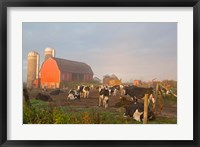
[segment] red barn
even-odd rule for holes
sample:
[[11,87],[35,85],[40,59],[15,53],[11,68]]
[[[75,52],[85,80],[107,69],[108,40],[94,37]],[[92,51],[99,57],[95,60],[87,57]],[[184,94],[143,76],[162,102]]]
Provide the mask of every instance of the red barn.
[[72,81],[85,82],[89,81],[93,79],[93,72],[90,66],[85,63],[74,61],[67,60],[58,58],[51,57],[49,58],[43,62],[40,72],[40,83],[42,88],[46,87],[47,88],[59,88],[62,82],[70,82]]

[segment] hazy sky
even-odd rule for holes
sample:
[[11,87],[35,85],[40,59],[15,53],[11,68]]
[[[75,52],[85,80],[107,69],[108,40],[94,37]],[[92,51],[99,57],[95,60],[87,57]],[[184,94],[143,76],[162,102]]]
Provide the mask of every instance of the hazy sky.
[[129,82],[135,79],[139,79],[144,81],[148,81],[156,77],[158,80],[169,79],[177,80],[177,23],[23,23],[23,81],[26,81],[27,77],[27,56],[29,51],[37,51],[40,55],[41,65],[44,60],[44,49],[47,47],[55,48],[56,52],[56,57],[77,61],[84,62],[91,66],[95,76],[101,79],[105,74],[114,74],[121,78],[123,82]]

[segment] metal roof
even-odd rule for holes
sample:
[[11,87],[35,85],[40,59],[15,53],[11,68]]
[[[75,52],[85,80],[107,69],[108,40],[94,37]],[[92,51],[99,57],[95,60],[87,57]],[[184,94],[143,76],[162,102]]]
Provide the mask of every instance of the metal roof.
[[77,73],[88,74],[93,74],[93,72],[91,68],[88,64],[81,62],[68,60],[59,58],[51,57],[51,58],[55,60],[60,70],[60,71],[65,72]]

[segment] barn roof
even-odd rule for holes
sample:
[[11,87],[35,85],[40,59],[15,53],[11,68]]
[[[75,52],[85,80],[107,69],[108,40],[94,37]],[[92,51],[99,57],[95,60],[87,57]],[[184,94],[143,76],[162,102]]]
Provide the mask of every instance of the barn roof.
[[68,60],[59,58],[52,57],[52,59],[54,59],[57,63],[58,67],[60,70],[60,71],[64,72],[79,73],[89,74],[93,74],[93,72],[91,68],[88,64],[81,62]]

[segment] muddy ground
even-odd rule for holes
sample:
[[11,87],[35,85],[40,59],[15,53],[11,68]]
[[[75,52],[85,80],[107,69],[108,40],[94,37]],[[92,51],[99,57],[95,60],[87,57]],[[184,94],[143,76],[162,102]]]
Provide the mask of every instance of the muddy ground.
[[[99,95],[98,94],[98,90],[94,89],[90,91],[90,93],[89,98],[82,98],[79,100],[72,100],[74,101],[67,100],[68,92],[67,90],[65,93],[61,93],[58,95],[50,95],[53,99],[53,101],[49,103],[52,106],[74,106],[82,108],[89,108],[102,109],[106,109],[104,108],[99,108],[98,103],[98,99]],[[177,104],[175,103],[168,103],[169,100],[166,101],[164,97],[164,104],[163,109],[161,114],[160,109],[158,102],[156,105],[156,111],[155,113],[157,117],[158,117],[177,118]],[[115,112],[119,111],[119,107],[118,105],[120,101],[120,95],[118,92],[117,96],[110,96],[109,101],[109,106],[107,109],[107,111]],[[34,90],[29,93],[30,94],[30,98],[35,98],[36,94],[40,91]],[[125,110],[122,105],[122,107],[120,107],[124,112]],[[130,97],[126,96],[126,98],[130,100]],[[49,94],[49,92],[46,93]]]

